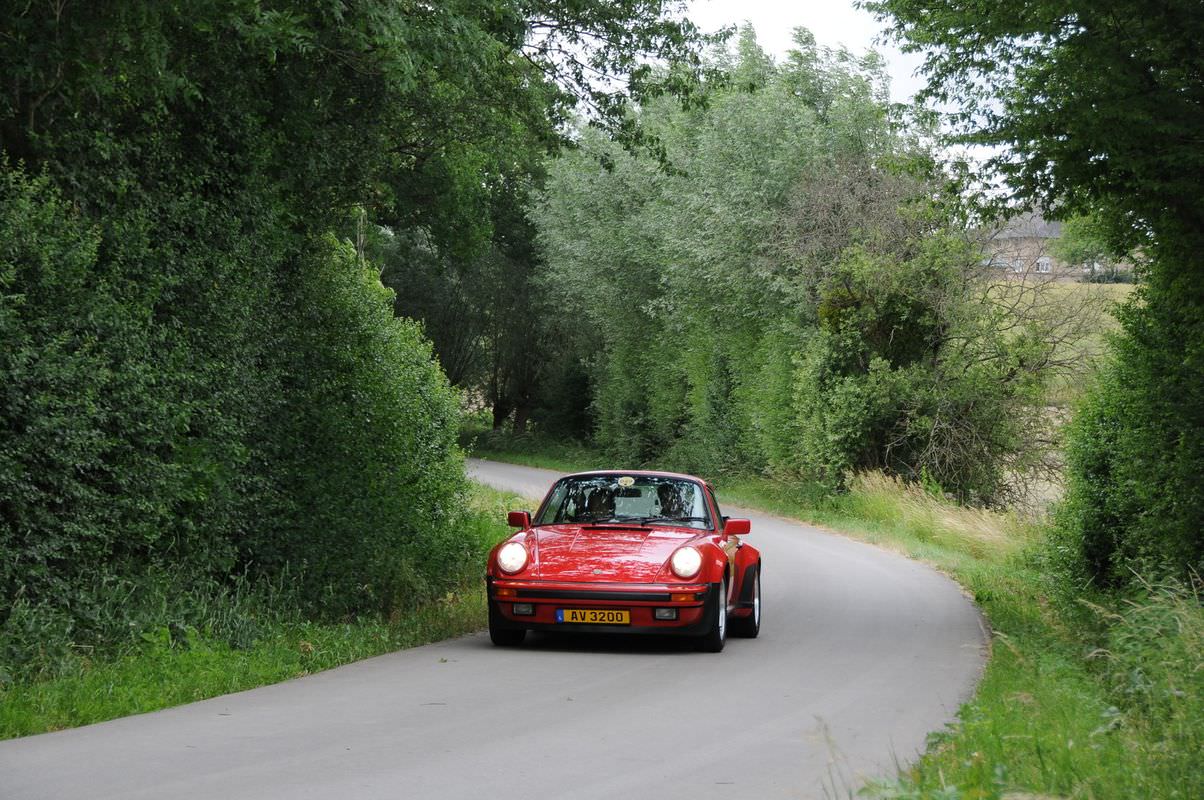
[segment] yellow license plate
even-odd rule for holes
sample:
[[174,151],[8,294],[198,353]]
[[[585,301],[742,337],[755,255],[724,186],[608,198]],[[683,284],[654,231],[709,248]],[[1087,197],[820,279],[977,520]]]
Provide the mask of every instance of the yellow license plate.
[[607,609],[558,609],[556,613],[556,620],[558,623],[630,625],[630,614],[629,610]]

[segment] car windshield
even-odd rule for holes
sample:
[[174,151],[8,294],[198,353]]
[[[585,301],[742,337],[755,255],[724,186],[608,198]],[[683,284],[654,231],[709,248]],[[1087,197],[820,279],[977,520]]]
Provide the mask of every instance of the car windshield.
[[555,485],[535,524],[630,522],[653,525],[670,525],[709,529],[711,525],[702,488],[692,481],[669,477],[608,474],[565,478]]

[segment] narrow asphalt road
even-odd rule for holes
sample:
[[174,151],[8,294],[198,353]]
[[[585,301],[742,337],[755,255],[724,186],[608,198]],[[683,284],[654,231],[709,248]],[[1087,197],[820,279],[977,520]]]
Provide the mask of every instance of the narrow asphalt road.
[[[305,678],[141,716],[0,743],[0,800],[70,800],[334,798],[528,798],[532,800],[847,797],[869,776],[888,776],[923,750],[926,734],[942,727],[971,692],[985,660],[985,638],[978,613],[953,582],[922,564],[797,523],[752,513],[752,535],[764,558],[762,635],[756,640],[731,640],[722,654],[697,653],[680,641],[628,637],[532,637],[519,649],[497,649],[483,633],[375,658]],[[468,470],[479,481],[538,497],[556,476],[553,472],[473,460]]]

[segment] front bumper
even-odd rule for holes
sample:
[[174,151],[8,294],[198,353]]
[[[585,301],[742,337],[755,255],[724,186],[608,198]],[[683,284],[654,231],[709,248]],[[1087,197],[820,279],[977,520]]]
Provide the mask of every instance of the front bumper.
[[[567,632],[675,635],[703,635],[710,630],[721,601],[722,584],[697,583],[676,585],[666,584],[620,584],[506,580],[487,576],[488,601],[496,611],[495,624],[502,628]],[[556,623],[556,610],[565,608],[604,609],[623,609],[630,611],[631,625]],[[676,608],[678,616],[677,620],[657,620],[653,615],[656,608]],[[513,614],[514,603],[530,604],[535,612],[530,615]],[[690,600],[673,600],[673,595],[690,595]]]

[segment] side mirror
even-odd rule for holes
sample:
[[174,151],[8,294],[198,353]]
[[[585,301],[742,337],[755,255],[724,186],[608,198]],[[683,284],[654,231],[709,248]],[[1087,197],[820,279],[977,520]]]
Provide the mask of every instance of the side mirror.
[[750,531],[750,521],[747,519],[728,518],[725,524],[723,531],[724,535],[748,535]]
[[531,526],[531,517],[529,511],[509,511],[507,516],[508,526],[525,530]]

